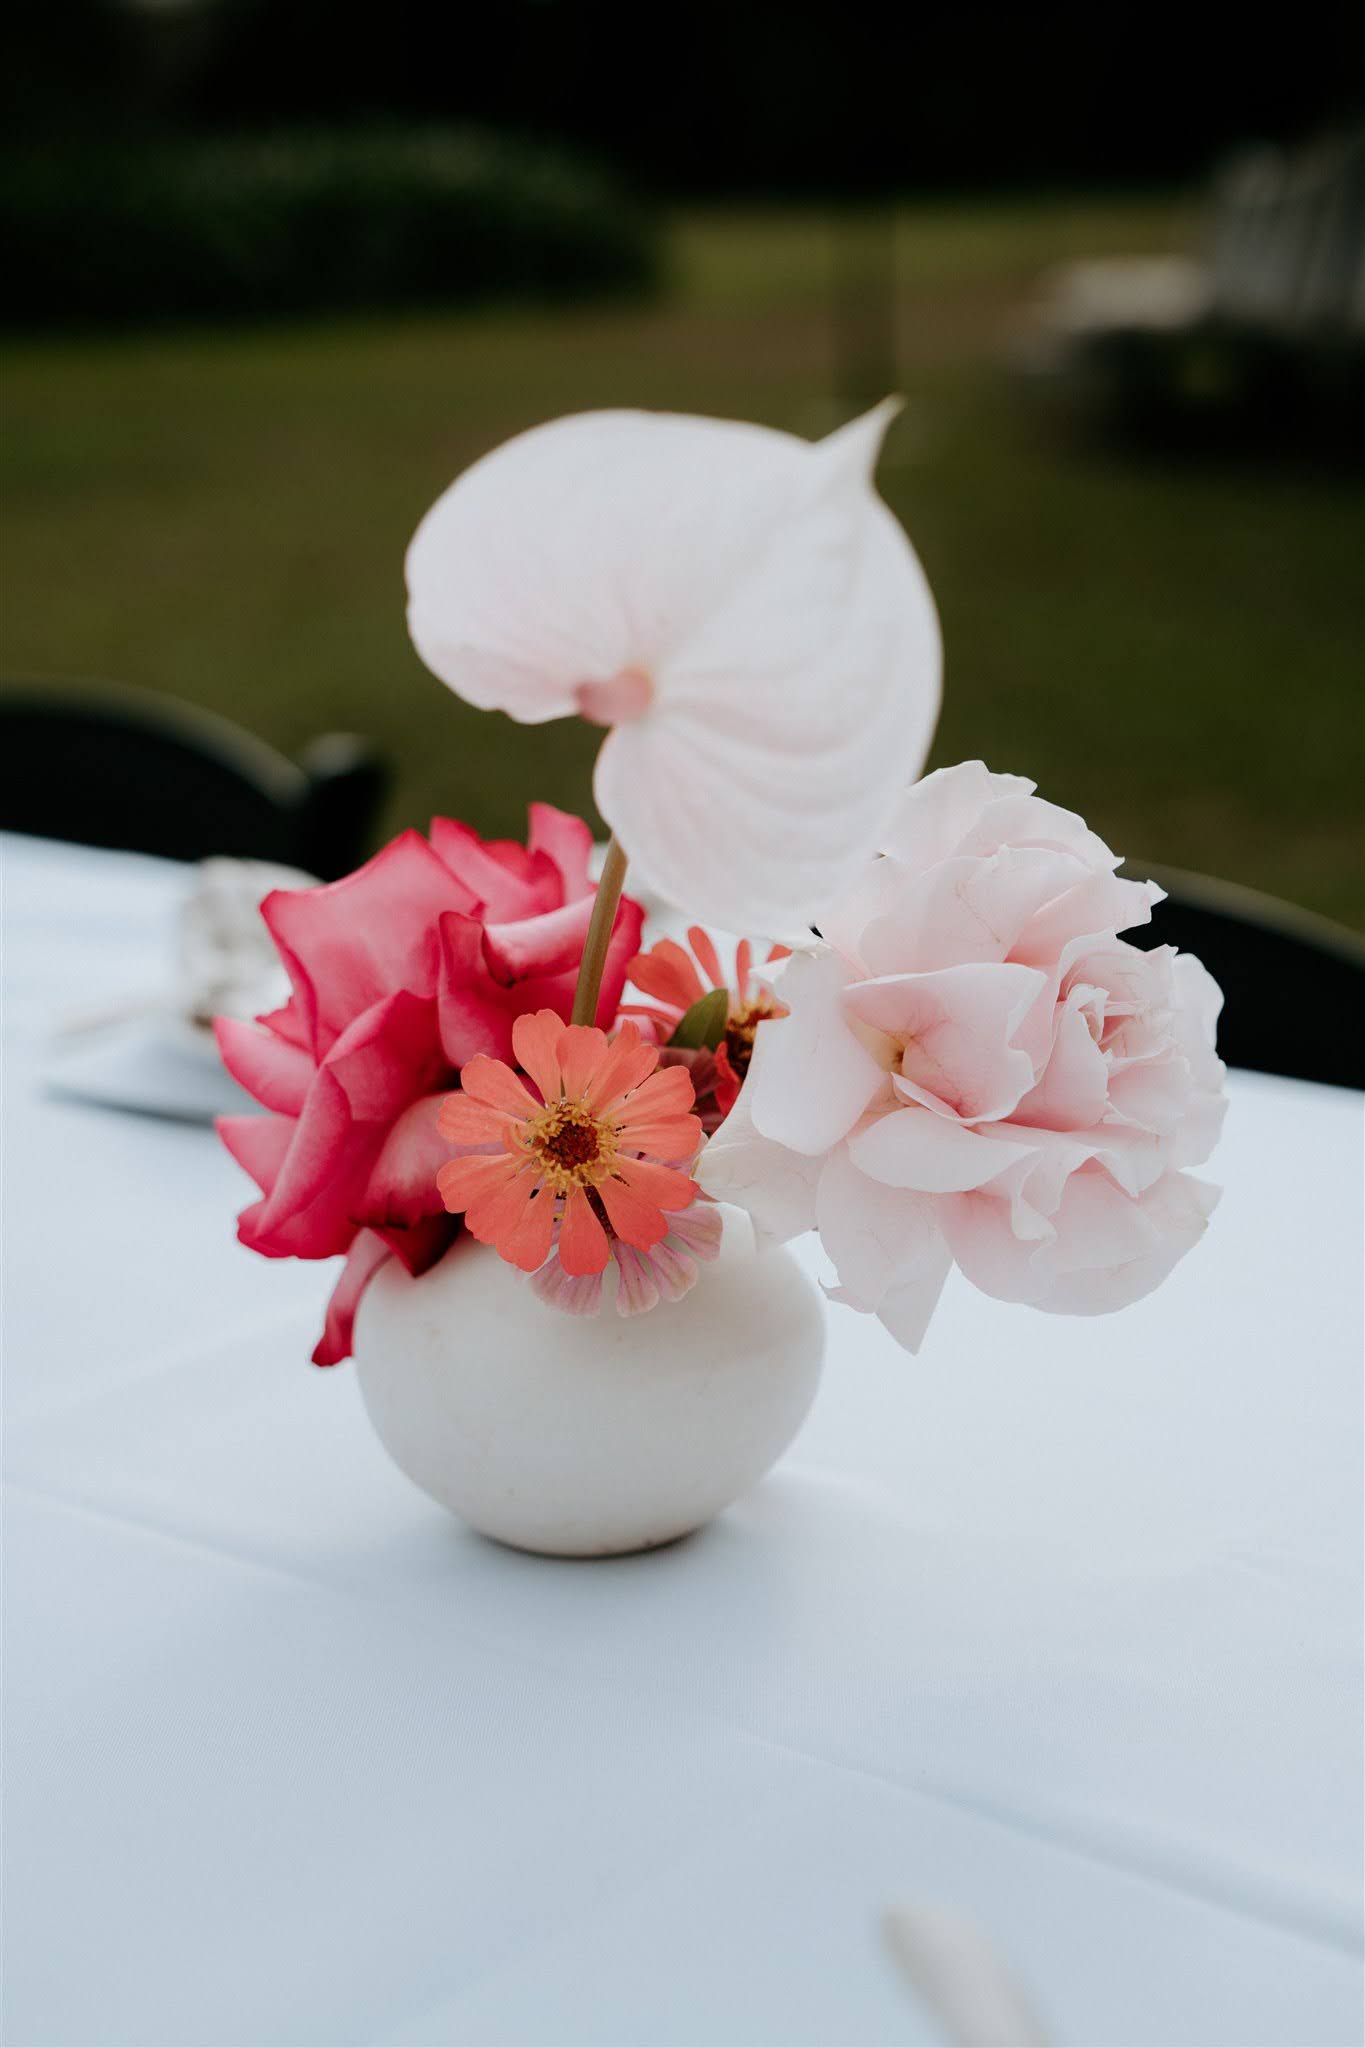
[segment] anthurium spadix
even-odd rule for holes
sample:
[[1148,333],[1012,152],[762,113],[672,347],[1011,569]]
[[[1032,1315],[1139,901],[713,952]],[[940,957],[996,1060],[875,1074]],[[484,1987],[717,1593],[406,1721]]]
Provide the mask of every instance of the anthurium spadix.
[[895,801],[922,768],[939,706],[941,650],[934,604],[914,550],[871,484],[880,444],[897,404],[891,400],[818,444],[748,423],[622,410],[569,416],[521,434],[472,465],[427,512],[408,550],[409,627],[419,654],[436,675],[470,702],[533,723],[576,713],[609,729],[595,765],[594,795],[640,883],[720,927],[783,935],[806,925],[876,849]]

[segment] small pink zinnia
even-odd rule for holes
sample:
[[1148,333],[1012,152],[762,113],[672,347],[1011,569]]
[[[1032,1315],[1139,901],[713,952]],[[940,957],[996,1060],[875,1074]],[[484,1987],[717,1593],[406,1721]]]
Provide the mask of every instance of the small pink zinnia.
[[702,1139],[691,1079],[681,1066],[658,1071],[659,1049],[642,1042],[637,1026],[627,1022],[612,1041],[596,1027],[567,1025],[548,1008],[515,1020],[512,1049],[538,1095],[505,1063],[479,1054],[461,1069],[461,1091],[443,1102],[437,1126],[443,1136],[467,1150],[441,1167],[436,1180],[447,1210],[464,1212],[467,1229],[511,1264],[531,1273],[543,1265],[556,1241],[558,1262],[571,1278],[601,1274],[611,1257],[611,1238],[646,1253],[669,1234],[668,1214],[686,1209],[698,1192],[689,1174],[666,1161],[692,1160]]

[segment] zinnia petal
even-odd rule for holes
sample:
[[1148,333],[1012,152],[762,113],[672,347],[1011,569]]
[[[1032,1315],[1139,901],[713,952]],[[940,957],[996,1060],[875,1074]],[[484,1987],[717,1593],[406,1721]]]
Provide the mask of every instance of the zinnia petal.
[[607,1041],[603,1032],[591,1026],[568,1026],[562,1028],[558,1046],[558,1054],[564,1094],[569,1099],[578,1099],[584,1096],[605,1055]]
[[566,1026],[553,1010],[543,1009],[534,1014],[518,1016],[513,1026],[513,1044],[518,1063],[529,1074],[547,1103],[558,1100],[562,1087],[558,1047]]
[[622,1133],[645,1150],[644,1144],[632,1135],[637,1127],[662,1119],[671,1120],[690,1111],[694,1098],[694,1085],[689,1068],[681,1064],[657,1067],[622,1100],[618,1095],[612,1112]]
[[659,1297],[672,1302],[683,1297],[696,1282],[698,1276],[696,1263],[688,1252],[675,1245],[671,1230],[669,1236],[645,1255],[651,1268]]
[[723,1219],[720,1211],[714,1204],[699,1198],[685,1210],[670,1217],[670,1238],[681,1240],[693,1257],[709,1262],[719,1255],[723,1234]]
[[590,1084],[585,1099],[589,1108],[599,1115],[610,1113],[653,1072],[658,1063],[658,1047],[642,1042],[638,1028],[628,1021],[610,1044]]
[[725,986],[725,977],[717,952],[708,932],[701,925],[694,925],[688,928],[688,941],[704,975],[708,978],[708,986],[715,987]]
[[[688,1206],[698,1193],[696,1183],[686,1174],[651,1160],[620,1159],[617,1165],[617,1175],[635,1195],[665,1211],[680,1210]],[[613,1183],[603,1182],[604,1190]]]
[[522,1166],[501,1188],[478,1196],[465,1209],[466,1226],[480,1241],[495,1245],[504,1257],[503,1245],[515,1238],[525,1219],[525,1213],[535,1193],[537,1178],[534,1166]]
[[664,1216],[656,1203],[633,1191],[622,1178],[610,1177],[600,1183],[597,1190],[616,1235],[628,1243],[643,1249],[657,1243],[666,1235],[667,1224]]
[[489,1143],[500,1143],[514,1119],[509,1111],[489,1107],[458,1091],[443,1098],[437,1121],[440,1135],[453,1143],[463,1145],[483,1145]]
[[572,1277],[600,1273],[608,1263],[610,1254],[607,1236],[581,1189],[575,1187],[570,1189],[565,1199],[559,1242],[559,1257],[565,1271]]
[[518,1118],[535,1114],[540,1107],[520,1079],[501,1061],[477,1054],[462,1067],[460,1077],[462,1091],[476,1102]]
[[498,1251],[505,1260],[527,1272],[534,1272],[543,1264],[550,1251],[554,1224],[554,1199],[547,1190],[543,1190],[528,1202],[515,1226],[498,1240]]
[[600,1313],[603,1283],[602,1271],[574,1276],[565,1271],[558,1257],[553,1256],[531,1276],[530,1285],[537,1295],[549,1305],[562,1312],[578,1315],[595,1315]]
[[653,1259],[645,1257],[630,1244],[618,1242],[612,1249],[618,1272],[618,1282],[616,1302],[617,1312],[623,1315],[635,1315],[647,1312],[657,1306],[660,1296]]
[[437,1186],[447,1209],[458,1213],[469,1205],[501,1192],[519,1170],[521,1163],[513,1154],[501,1153],[494,1155],[479,1155],[447,1160],[436,1173]]
[[629,964],[628,978],[642,993],[683,1012],[706,993],[696,966],[683,947],[670,938],[658,941],[647,953],[636,956]]
[[625,1142],[632,1148],[661,1160],[689,1160],[693,1158],[702,1140],[703,1126],[699,1117],[687,1116],[636,1122],[632,1121],[628,1128],[622,1126]]

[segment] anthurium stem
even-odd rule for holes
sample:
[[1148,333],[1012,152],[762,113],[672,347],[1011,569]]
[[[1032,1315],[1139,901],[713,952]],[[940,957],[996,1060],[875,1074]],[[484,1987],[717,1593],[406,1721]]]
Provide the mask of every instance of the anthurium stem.
[[622,892],[627,865],[626,855],[614,837],[609,842],[586,937],[575,993],[572,1014],[573,1024],[595,1024],[601,983],[612,932]]

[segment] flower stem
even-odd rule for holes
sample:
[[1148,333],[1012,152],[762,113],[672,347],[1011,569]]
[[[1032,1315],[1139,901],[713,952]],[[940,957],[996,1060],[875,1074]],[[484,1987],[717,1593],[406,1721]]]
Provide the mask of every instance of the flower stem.
[[611,936],[626,874],[627,858],[613,836],[609,842],[586,937],[573,1003],[572,1021],[575,1025],[595,1023],[601,983]]

